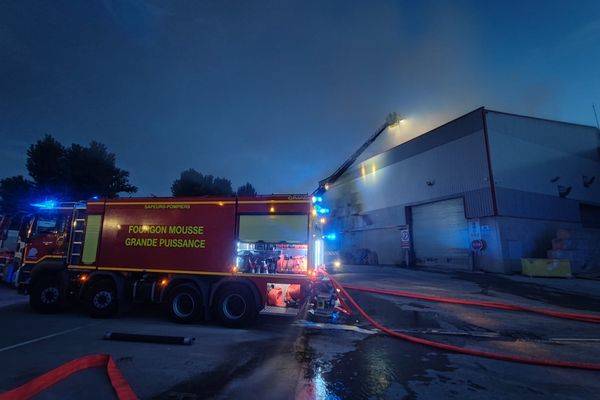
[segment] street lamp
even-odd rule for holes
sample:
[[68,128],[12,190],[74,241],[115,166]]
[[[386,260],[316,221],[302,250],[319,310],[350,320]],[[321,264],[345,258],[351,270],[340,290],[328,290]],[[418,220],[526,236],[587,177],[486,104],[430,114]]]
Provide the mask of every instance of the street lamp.
[[328,190],[331,185],[335,183],[347,170],[370,145],[388,128],[397,126],[405,120],[396,112],[391,112],[386,118],[384,124],[381,125],[376,132],[372,135],[330,176],[320,181],[318,188],[314,191],[313,195],[319,195]]

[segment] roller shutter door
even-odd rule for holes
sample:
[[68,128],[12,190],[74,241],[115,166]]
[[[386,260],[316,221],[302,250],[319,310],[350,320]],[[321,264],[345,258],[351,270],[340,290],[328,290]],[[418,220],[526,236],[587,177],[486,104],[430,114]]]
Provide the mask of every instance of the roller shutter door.
[[468,229],[468,225],[465,216],[463,198],[456,198],[412,207],[413,237],[415,256],[417,265],[439,265],[469,269],[471,268]]

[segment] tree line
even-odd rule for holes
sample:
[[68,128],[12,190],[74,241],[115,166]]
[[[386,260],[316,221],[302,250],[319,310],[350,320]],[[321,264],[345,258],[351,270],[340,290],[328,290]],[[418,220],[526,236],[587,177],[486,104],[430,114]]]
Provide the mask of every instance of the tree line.
[[[129,172],[116,166],[116,155],[110,152],[104,144],[93,140],[87,147],[74,143],[67,147],[62,144],[51,135],[46,134],[43,138],[30,145],[27,151],[26,168],[29,176],[25,177],[21,175],[0,179],[0,212],[7,213],[29,210],[30,204],[48,199],[63,201],[87,200],[93,197],[114,198],[124,194],[132,194],[137,192],[138,188],[130,183]],[[181,172],[180,176],[171,185],[172,196],[198,196],[211,195],[230,196],[234,195],[245,196],[255,196],[257,190],[248,182],[234,191],[230,180],[225,178],[205,175],[193,169],[189,169]]]

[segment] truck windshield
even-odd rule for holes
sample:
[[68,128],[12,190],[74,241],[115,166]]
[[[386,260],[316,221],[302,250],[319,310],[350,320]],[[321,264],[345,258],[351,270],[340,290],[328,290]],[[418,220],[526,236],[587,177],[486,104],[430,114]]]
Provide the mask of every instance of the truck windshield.
[[31,236],[35,237],[46,234],[61,233],[65,231],[65,227],[66,219],[64,215],[58,214],[42,214],[37,216],[31,231]]

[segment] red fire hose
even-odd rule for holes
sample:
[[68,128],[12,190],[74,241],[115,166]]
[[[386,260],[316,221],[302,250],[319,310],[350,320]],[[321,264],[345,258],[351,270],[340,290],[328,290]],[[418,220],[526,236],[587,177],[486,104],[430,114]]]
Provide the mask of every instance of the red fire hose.
[[0,400],[19,400],[28,399],[38,394],[56,383],[65,379],[74,373],[88,368],[99,367],[106,367],[106,371],[112,385],[119,400],[137,400],[137,397],[127,382],[111,356],[106,354],[95,354],[86,356],[72,360],[44,374],[37,377],[21,386],[4,393],[0,394]]
[[[508,354],[477,350],[441,343],[401,333],[391,330],[375,320],[366,313],[349,294],[341,284],[325,271],[321,271],[324,275],[330,279],[333,285],[356,309],[364,318],[377,328],[391,336],[410,342],[428,346],[434,348],[462,354],[513,362],[545,366],[569,368],[600,371],[600,364],[579,362],[564,361],[560,360],[526,357]],[[502,305],[502,303],[492,303],[490,304]],[[495,308],[509,309],[504,307],[493,307]],[[460,304],[457,300],[453,299],[456,304]],[[477,302],[469,302],[470,305]],[[514,311],[525,311],[520,309]],[[432,301],[431,296],[427,296]],[[350,289],[349,285],[345,286]]]
[[439,302],[464,305],[468,305],[506,310],[536,313],[553,317],[593,323],[600,323],[600,316],[588,314],[581,314],[555,311],[532,307],[521,306],[512,304],[480,301],[466,300],[449,298],[405,292],[380,289],[367,288],[359,286],[346,284],[342,286],[347,289],[402,297]]

